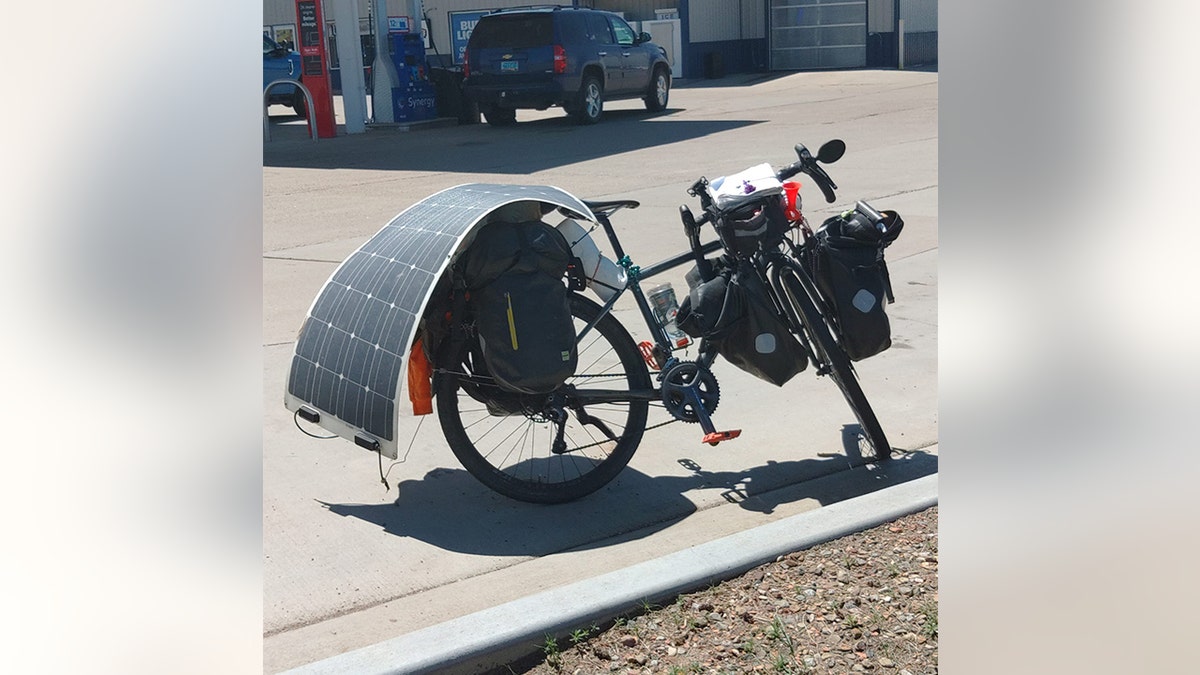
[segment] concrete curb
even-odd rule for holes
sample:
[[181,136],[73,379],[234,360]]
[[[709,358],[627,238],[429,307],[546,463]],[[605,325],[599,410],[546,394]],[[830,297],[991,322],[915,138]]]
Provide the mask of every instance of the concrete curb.
[[501,665],[535,650],[547,635],[562,636],[574,629],[612,618],[640,606],[641,602],[663,600],[737,575],[793,551],[804,549],[937,505],[938,475],[934,474],[800,514],[597,577],[539,593],[288,671],[291,675],[345,673],[363,674],[470,673]]

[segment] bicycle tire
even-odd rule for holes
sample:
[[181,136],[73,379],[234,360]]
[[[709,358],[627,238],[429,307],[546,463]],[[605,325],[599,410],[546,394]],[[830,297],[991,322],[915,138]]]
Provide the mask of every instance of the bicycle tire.
[[[465,346],[453,361],[457,368],[441,372],[437,389],[438,418],[450,448],[464,468],[490,489],[515,500],[538,503],[562,503],[582,498],[609,483],[628,464],[645,431],[649,404],[646,400],[580,406],[588,415],[601,420],[609,430],[608,434],[594,424],[582,424],[575,410],[566,409],[564,438],[570,447],[564,454],[554,454],[551,449],[557,426],[532,408],[548,398],[507,396],[525,401],[524,412],[497,416],[478,400],[488,397],[489,386],[474,384],[462,388],[462,370],[472,370]],[[579,345],[578,372],[564,383],[584,390],[590,384],[607,388],[652,389],[650,376],[640,352],[627,331],[611,313],[603,316]],[[601,306],[572,293],[571,308],[577,332],[600,316]],[[493,384],[490,393],[505,396]],[[498,439],[489,449],[487,438]]]
[[789,267],[783,267],[780,272],[788,303],[798,312],[798,318],[812,345],[816,358],[829,368],[829,374],[839,388],[859,423],[865,437],[874,451],[876,460],[883,461],[891,459],[892,449],[874,411],[864,393],[848,356],[834,338],[821,312],[810,296],[797,271]]

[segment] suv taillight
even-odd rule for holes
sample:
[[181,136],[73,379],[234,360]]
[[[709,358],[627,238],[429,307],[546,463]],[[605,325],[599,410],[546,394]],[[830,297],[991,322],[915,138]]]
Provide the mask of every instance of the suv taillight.
[[462,66],[464,79],[470,75],[469,54],[468,50],[464,50],[463,55],[463,61]]
[[562,74],[567,72],[567,61],[564,48],[560,45],[554,45],[553,49],[554,53],[553,60],[553,70],[555,74]]

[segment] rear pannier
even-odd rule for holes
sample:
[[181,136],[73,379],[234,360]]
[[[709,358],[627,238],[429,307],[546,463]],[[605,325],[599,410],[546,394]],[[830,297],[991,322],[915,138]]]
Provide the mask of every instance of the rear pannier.
[[467,310],[473,314],[485,366],[500,387],[525,394],[544,394],[554,391],[574,373],[577,363],[576,338],[564,276],[572,255],[567,241],[554,227],[539,221],[517,223],[494,222],[482,227],[469,249],[456,262],[456,272],[468,292]]

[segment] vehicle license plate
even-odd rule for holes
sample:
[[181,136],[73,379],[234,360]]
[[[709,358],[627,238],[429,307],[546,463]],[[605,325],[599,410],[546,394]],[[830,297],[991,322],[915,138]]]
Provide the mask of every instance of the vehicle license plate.
[[501,71],[519,71],[519,66],[518,62],[514,61],[502,61],[501,64]]

